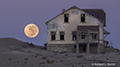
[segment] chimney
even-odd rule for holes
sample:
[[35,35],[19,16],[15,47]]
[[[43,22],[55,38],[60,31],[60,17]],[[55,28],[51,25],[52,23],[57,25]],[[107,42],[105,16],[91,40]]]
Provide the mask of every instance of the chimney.
[[62,9],[62,12],[66,11],[64,10],[66,9]]

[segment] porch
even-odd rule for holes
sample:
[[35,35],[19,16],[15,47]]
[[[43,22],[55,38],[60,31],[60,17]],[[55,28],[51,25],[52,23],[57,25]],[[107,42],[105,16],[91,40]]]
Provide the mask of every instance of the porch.
[[97,43],[86,44],[80,43],[82,44],[78,44],[78,48],[80,49],[76,50],[79,52],[77,53],[98,53],[99,50],[97,49],[99,48]]
[[99,53],[100,52],[99,48],[100,48],[99,40],[100,42],[99,37],[99,26],[78,26],[77,29],[77,41],[76,48],[77,46],[76,51],[78,53]]

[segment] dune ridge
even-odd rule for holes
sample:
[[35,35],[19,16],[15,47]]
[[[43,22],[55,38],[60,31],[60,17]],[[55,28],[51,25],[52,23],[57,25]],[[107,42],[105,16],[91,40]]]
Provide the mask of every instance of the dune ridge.
[[[78,53],[80,54],[74,53],[58,52],[49,51],[45,50],[45,48],[41,46],[37,46],[31,43],[25,42],[23,42],[14,38],[0,38],[0,67],[100,67],[100,65],[99,64],[103,65],[101,67],[120,67],[120,63],[119,65],[120,59],[120,53],[114,53],[98,54],[94,54]],[[95,66],[95,63],[98,63],[98,65],[96,64]]]

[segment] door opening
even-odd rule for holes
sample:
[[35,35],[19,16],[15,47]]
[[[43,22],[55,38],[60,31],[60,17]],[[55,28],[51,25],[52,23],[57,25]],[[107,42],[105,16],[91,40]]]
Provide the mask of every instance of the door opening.
[[79,52],[86,52],[87,44],[79,44]]

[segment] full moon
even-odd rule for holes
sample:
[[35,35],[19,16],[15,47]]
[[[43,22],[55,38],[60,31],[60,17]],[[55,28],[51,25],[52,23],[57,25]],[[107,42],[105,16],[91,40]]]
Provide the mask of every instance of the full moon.
[[39,31],[38,27],[34,24],[29,24],[24,28],[24,32],[27,37],[32,38],[36,37],[38,35]]

